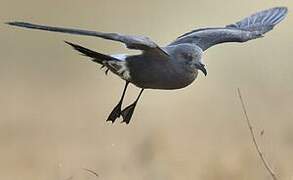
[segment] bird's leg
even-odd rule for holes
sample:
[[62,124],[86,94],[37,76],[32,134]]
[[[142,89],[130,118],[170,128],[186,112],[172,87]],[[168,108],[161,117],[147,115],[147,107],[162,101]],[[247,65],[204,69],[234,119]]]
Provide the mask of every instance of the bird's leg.
[[117,118],[120,117],[121,113],[121,108],[122,104],[125,94],[127,88],[129,83],[127,80],[121,97],[119,102],[118,103],[115,107],[110,114],[107,119],[107,121],[111,121],[113,124]]
[[137,103],[141,95],[144,90],[145,89],[141,89],[141,90],[137,98],[132,104],[128,106],[123,110],[122,110],[121,114],[123,118],[122,124],[124,121],[127,124],[129,124],[130,121],[132,116]]

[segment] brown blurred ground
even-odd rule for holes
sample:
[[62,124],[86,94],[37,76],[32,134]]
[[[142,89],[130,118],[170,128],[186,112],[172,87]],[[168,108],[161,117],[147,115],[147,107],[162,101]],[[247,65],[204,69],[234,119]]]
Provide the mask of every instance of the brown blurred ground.
[[[148,35],[162,46],[180,34],[197,27],[229,24],[256,11],[276,6],[289,6],[289,11],[293,9],[293,1],[253,0],[238,1],[233,0],[219,1],[206,0],[172,1],[158,1],[154,0],[142,1],[126,0],[122,1],[108,0],[91,1],[87,0],[28,0],[24,1],[2,0],[0,8],[1,35],[0,84],[0,179],[11,180],[64,180],[71,177],[75,180],[94,179],[93,176],[80,169],[87,168],[97,171],[103,180],[174,180],[269,179],[252,145],[236,93],[236,88],[240,87],[247,102],[249,114],[257,132],[265,130],[264,136],[259,138],[262,148],[281,178],[288,180],[293,177],[293,85],[292,81],[293,73],[293,43],[292,34],[293,20],[291,11],[286,20],[264,38],[244,44],[228,44],[210,49],[204,57],[209,73],[206,78],[202,76],[192,85],[183,90],[173,91],[146,91],[135,113],[132,123],[128,126],[117,123],[113,125],[106,123],[105,119],[119,98],[124,83],[113,75],[107,77],[92,63],[72,50],[61,41],[66,40],[82,44],[105,53],[121,53],[127,50],[119,44],[98,39],[17,29],[1,24],[6,21],[21,20],[44,24],[81,27],[96,30]],[[131,88],[127,102],[130,103],[137,93],[137,89]]]

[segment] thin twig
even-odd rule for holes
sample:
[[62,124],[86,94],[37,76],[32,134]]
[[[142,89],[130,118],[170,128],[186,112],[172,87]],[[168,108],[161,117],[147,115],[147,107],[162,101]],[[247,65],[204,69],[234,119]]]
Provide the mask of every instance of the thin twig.
[[254,131],[253,127],[249,119],[246,108],[244,101],[242,97],[240,89],[238,87],[238,95],[241,102],[242,107],[244,115],[245,115],[246,121],[248,125],[253,143],[265,167],[271,176],[273,180],[278,180],[277,176],[276,175],[272,169],[270,165],[264,156],[262,151],[261,151],[260,147],[257,142]]

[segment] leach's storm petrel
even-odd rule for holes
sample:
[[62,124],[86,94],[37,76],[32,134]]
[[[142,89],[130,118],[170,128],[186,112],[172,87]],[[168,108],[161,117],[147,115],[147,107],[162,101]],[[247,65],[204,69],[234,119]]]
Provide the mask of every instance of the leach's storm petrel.
[[[47,26],[34,24],[23,22],[8,22],[9,25],[33,29],[81,35],[93,36],[124,43],[130,49],[142,50],[142,53],[138,55],[105,55],[75,44],[69,42],[65,42],[70,45],[76,50],[86,56],[90,57],[92,61],[97,63],[107,68],[106,73],[109,70],[123,79],[126,83],[120,101],[112,111],[107,120],[114,122],[118,117],[123,116],[123,122],[128,124],[130,121],[137,103],[144,89],[164,89],[168,90],[184,88],[192,83],[196,78],[198,74],[198,70],[202,71],[204,75],[208,75],[202,60],[203,52],[214,45],[227,42],[244,42],[261,37],[267,32],[273,29],[275,25],[282,21],[285,17],[287,13],[287,7],[276,7],[271,9],[265,10],[254,14],[238,22],[222,27],[197,29],[184,34],[165,47],[161,47],[147,37],[143,36],[133,36],[116,33],[106,33],[84,30],[68,28]],[[124,96],[130,82],[141,89],[141,90],[136,100],[122,111],[121,108]]]

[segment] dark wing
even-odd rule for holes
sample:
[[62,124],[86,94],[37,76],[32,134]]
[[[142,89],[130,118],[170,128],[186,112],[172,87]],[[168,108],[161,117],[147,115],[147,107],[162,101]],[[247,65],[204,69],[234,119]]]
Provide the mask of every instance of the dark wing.
[[185,43],[191,43],[195,44],[204,50],[208,49],[208,48],[217,44],[228,42],[244,42],[261,37],[267,32],[273,29],[275,25],[282,21],[285,17],[288,11],[286,7],[276,7],[256,13],[234,24],[228,25],[222,28],[208,28],[198,29],[187,33],[179,37],[173,42],[169,45],[175,45]]
[[6,24],[25,28],[43,30],[48,31],[65,33],[79,35],[93,36],[103,38],[109,40],[117,41],[121,42],[125,44],[127,48],[145,51],[152,51],[164,56],[168,56],[168,54],[149,38],[144,36],[135,36],[125,35],[117,33],[105,33],[93,31],[77,29],[67,28],[61,27],[57,27],[41,25],[34,24],[23,22],[10,22],[6,23]]

